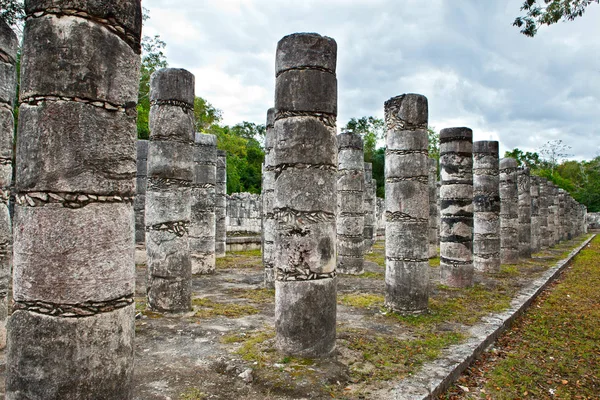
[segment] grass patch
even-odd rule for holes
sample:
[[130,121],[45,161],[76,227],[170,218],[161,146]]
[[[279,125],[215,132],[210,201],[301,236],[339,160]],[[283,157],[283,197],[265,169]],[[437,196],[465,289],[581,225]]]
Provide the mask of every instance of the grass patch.
[[260,311],[253,306],[236,304],[237,303],[219,303],[207,298],[196,298],[191,301],[195,311],[194,317],[204,319],[219,316],[224,316],[230,318],[238,318],[243,316],[256,314]]
[[253,250],[234,252],[227,252],[225,257],[216,258],[216,269],[241,269],[252,268],[263,269],[262,262],[261,249]]
[[485,390],[494,398],[502,399],[515,398],[543,398],[578,399],[595,398],[600,392],[600,380],[598,374],[600,370],[600,293],[598,289],[600,285],[600,237],[597,237],[574,259],[571,270],[565,275],[564,279],[533,306],[519,321],[514,328],[501,339],[500,343],[507,353],[489,374]]
[[361,359],[350,366],[350,372],[353,379],[361,381],[377,381],[397,379],[414,372],[425,362],[436,358],[442,349],[448,346],[459,342],[464,338],[462,334],[455,332],[449,332],[433,335],[428,335],[416,340],[401,340],[394,337],[385,335],[375,336],[364,330],[350,330],[340,333],[340,338],[345,340],[349,349],[359,353]]
[[233,297],[238,298],[246,299],[258,304],[265,304],[274,303],[275,297],[275,289],[258,288],[260,289],[229,289],[228,293],[229,292]]
[[360,308],[369,308],[377,306],[382,308],[384,301],[384,296],[366,293],[354,293],[352,294],[338,295],[338,303],[348,306]]
[[454,324],[473,325],[479,321],[483,316],[493,312],[500,312],[510,307],[511,295],[501,286],[491,289],[482,285],[476,285],[470,288],[462,289],[454,288],[438,285],[436,292],[429,298],[429,312],[421,315],[410,315],[406,316],[395,313],[387,314],[393,318],[397,318],[400,322],[424,331],[432,331],[440,324]]

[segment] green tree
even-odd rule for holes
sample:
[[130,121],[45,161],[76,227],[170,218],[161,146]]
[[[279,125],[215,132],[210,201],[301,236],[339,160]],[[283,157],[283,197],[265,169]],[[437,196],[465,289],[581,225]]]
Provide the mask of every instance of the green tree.
[[222,111],[214,107],[213,105],[203,98],[197,96],[194,101],[194,105],[195,127],[198,132],[204,132],[210,127],[215,124],[221,123],[222,117]]
[[532,171],[537,170],[543,168],[543,164],[538,153],[534,152],[524,152],[517,148],[516,148],[511,151],[506,151],[504,157],[508,157],[516,159],[518,166],[524,166],[528,167]]
[[[166,68],[168,64],[163,51],[166,47],[166,43],[160,39],[159,35],[152,37],[144,36],[142,40],[142,53],[141,74],[139,88],[138,103],[137,107],[138,115],[137,122],[138,138],[143,139],[148,139],[150,133],[148,124],[149,120],[150,104],[150,80],[152,73],[162,68]],[[148,18],[146,13],[144,20]]]
[[543,5],[537,0],[525,0],[520,10],[527,13],[523,16],[519,16],[514,20],[513,25],[522,28],[520,32],[527,36],[532,37],[536,35],[540,26],[545,25],[551,25],[561,21],[571,21],[582,16],[589,5],[595,3],[600,3],[600,0],[543,0]]
[[378,140],[383,139],[384,133],[384,127],[385,125],[383,120],[372,116],[366,117],[367,116],[359,118],[351,118],[350,120],[343,129],[356,133],[361,134],[363,138],[364,154],[364,160],[367,162],[372,162]]

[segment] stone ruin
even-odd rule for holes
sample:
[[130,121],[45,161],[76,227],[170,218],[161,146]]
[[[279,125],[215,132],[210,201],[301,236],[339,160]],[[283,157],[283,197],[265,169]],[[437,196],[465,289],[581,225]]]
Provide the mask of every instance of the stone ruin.
[[[138,98],[142,12],[139,0],[106,1],[101,8],[94,2],[66,1],[59,4],[48,1],[29,1],[25,3],[26,19],[22,46],[19,120],[15,159],[15,193],[13,267],[13,311],[7,324],[6,399],[52,399],[131,398],[134,346],[134,200],[136,193],[136,104]],[[4,56],[13,54],[6,38],[6,28],[1,28],[2,71],[8,71]],[[2,73],[2,98],[8,88]],[[4,103],[1,112],[10,111]]]
[[[135,105],[137,101],[140,58],[141,8],[139,0],[110,1],[97,8],[92,3],[70,1],[58,7],[47,2],[29,2],[23,46],[19,129],[16,143],[14,184],[12,180],[13,103],[15,98],[16,35],[0,20],[0,339],[7,342],[6,398],[132,398],[134,338],[134,245],[145,244],[148,260],[147,306],[159,312],[184,312],[190,309],[192,274],[215,273],[215,258],[226,254],[227,233],[262,236],[265,287],[275,287],[276,348],[283,354],[305,357],[327,357],[335,348],[337,272],[358,274],[375,239],[386,234],[385,306],[404,315],[427,312],[429,260],[440,246],[440,277],[447,286],[470,287],[475,271],[498,271],[501,262],[509,263],[600,226],[600,219],[547,179],[531,176],[511,159],[498,160],[498,142],[473,142],[470,128],[447,128],[440,132],[440,183],[435,162],[427,157],[428,102],[421,94],[404,94],[385,102],[387,152],[385,172],[386,201],[376,198],[371,164],[364,163],[360,136],[349,132],[336,136],[337,96],[336,41],[316,34],[295,34],[284,37],[277,45],[275,108],[268,110],[262,196],[243,194],[226,195],[226,153],[216,150],[216,137],[193,132],[194,75],[182,69],[162,69],[151,77],[150,140],[136,142]],[[13,273],[11,314],[7,321],[11,262]],[[14,205],[14,219],[10,220],[9,205]],[[77,79],[86,72],[93,80]]]
[[428,121],[428,103],[424,96],[416,94],[408,94],[392,98],[385,102],[386,144],[385,182],[386,202],[386,239],[385,306],[391,310],[406,314],[420,314],[427,311],[429,295],[429,206],[429,197],[428,180],[429,174],[427,125]]

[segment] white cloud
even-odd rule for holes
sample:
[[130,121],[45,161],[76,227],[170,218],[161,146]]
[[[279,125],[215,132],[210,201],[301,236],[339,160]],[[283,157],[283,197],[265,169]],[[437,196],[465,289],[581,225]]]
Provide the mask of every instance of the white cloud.
[[339,124],[343,125],[349,118],[367,115],[383,117],[383,102],[393,96],[408,92],[422,93],[429,98],[430,123],[438,129],[451,126],[470,126],[476,140],[499,139],[502,151],[515,147],[534,151],[549,140],[560,138],[572,147],[576,158],[590,158],[598,155],[600,139],[600,41],[600,6],[592,4],[584,16],[575,21],[542,28],[534,39],[522,36],[512,24],[523,0],[467,0],[459,2],[452,0],[326,0],[311,0],[294,2],[261,0],[143,0],[152,17],[145,25],[145,34],[160,34],[167,44],[167,56],[171,66],[186,68],[195,73],[197,93],[224,111],[224,123],[234,124],[243,120],[264,123],[266,110],[273,105],[275,48],[278,40],[289,33],[310,31],[333,37],[338,42]]

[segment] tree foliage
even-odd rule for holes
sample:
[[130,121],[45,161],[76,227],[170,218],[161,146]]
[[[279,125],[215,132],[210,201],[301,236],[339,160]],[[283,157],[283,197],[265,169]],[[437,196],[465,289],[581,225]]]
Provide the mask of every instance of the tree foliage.
[[372,116],[366,117],[367,116],[359,118],[351,118],[350,120],[343,129],[359,134],[363,137],[364,155],[364,160],[367,162],[372,162],[375,153],[378,140],[383,139],[384,135],[384,127],[385,125],[383,120]]
[[527,36],[532,37],[536,35],[540,26],[545,25],[551,25],[561,21],[571,21],[583,15],[587,7],[591,4],[600,2],[600,0],[544,0],[542,5],[539,0],[525,0],[521,7],[521,11],[526,11],[525,15],[517,17],[514,21],[512,25],[522,28],[520,32]]
[[570,147],[566,145],[560,140],[554,140],[546,143],[536,152],[524,152],[518,148],[505,152],[505,157],[515,158],[520,166],[526,166],[530,168],[532,174],[548,179],[561,188],[570,193],[573,198],[586,206],[590,212],[600,212],[600,155],[590,161],[565,160],[570,156],[567,152]]

